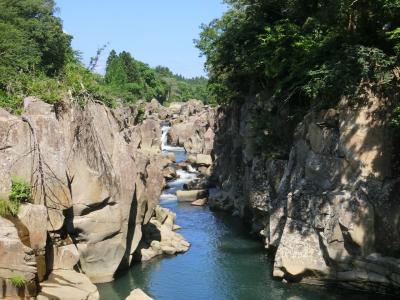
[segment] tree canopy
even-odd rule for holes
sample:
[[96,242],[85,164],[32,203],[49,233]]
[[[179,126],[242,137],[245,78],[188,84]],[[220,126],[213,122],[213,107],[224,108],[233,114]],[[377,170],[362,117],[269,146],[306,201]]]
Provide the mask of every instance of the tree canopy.
[[113,90],[118,91],[125,96],[128,101],[136,99],[144,99],[148,100],[155,98],[162,102],[182,101],[186,101],[190,99],[198,99],[207,102],[208,98],[207,85],[207,78],[201,77],[188,79],[180,75],[176,75],[166,67],[159,66],[152,68],[148,65],[133,58],[131,54],[125,51],[117,54],[113,49],[108,56],[106,70],[105,81]]
[[[65,65],[68,58],[72,53],[70,45],[71,40],[71,36],[63,32],[61,20],[54,15],[55,9],[55,4],[53,0],[0,0],[0,27],[1,25],[0,51],[2,54],[1,67],[6,69],[12,73],[18,72],[21,70],[35,70],[42,71],[49,75],[53,75],[59,73]],[[1,85],[7,84],[2,80]]]
[[315,104],[328,103],[337,99],[340,95],[352,93],[361,80],[389,80],[389,72],[400,58],[400,0],[225,0],[231,7],[222,17],[202,26],[202,33],[196,45],[207,58],[206,67],[210,76],[210,88],[218,102],[224,102],[242,98],[247,95],[267,89],[273,92],[274,96],[284,101],[288,99],[294,102],[297,97]]

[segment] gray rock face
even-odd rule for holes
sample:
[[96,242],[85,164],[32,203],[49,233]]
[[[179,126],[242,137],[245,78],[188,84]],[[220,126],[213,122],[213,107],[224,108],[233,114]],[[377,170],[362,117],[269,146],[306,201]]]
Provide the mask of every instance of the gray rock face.
[[[160,152],[160,139],[161,135],[159,121],[151,118],[146,119],[143,123],[138,124],[136,118],[138,111],[135,107],[120,108],[113,110],[95,102],[90,102],[83,108],[67,101],[55,106],[44,103],[34,98],[26,98],[23,117],[13,116],[0,108],[0,195],[8,195],[11,188],[11,180],[13,176],[20,176],[32,184],[33,203],[23,206],[19,215],[21,221],[28,229],[26,246],[15,235],[15,228],[5,220],[4,232],[0,252],[12,246],[15,250],[13,269],[18,270],[29,281],[38,273],[48,273],[52,270],[69,269],[76,265],[78,258],[83,272],[94,282],[110,281],[118,268],[129,267],[137,247],[142,237],[141,227],[150,221],[165,182],[162,171],[166,163]],[[1,278],[10,278],[11,274],[0,274]],[[27,264],[21,257],[31,257]],[[0,257],[6,263],[7,255]],[[39,280],[44,277],[39,274]]]
[[27,203],[21,206],[18,214],[18,218],[22,225],[26,227],[29,235],[29,246],[33,251],[35,255],[37,264],[37,272],[39,280],[42,281],[47,273],[48,268],[46,265],[46,261],[45,254],[46,256],[47,236],[47,229],[48,215],[46,207],[43,205],[34,205]]
[[[286,161],[265,157],[256,146],[259,138],[249,124],[260,108],[257,99],[249,100],[242,106],[232,105],[219,110],[216,127],[214,176],[221,189],[218,195],[210,197],[210,206],[219,209],[230,210],[235,214],[251,219],[254,231],[262,237],[266,248],[275,252],[274,276],[290,281],[315,282],[336,281],[348,286],[379,291],[395,288],[400,291],[400,284],[394,279],[398,271],[384,265],[384,261],[397,260],[386,256],[398,256],[400,248],[398,241],[400,230],[397,226],[399,218],[399,177],[390,168],[396,164],[393,160],[390,130],[387,123],[388,112],[383,100],[369,90],[365,90],[366,100],[362,105],[352,106],[344,99],[336,108],[308,114],[296,128],[290,153]],[[370,255],[380,252],[373,266],[369,265]]]

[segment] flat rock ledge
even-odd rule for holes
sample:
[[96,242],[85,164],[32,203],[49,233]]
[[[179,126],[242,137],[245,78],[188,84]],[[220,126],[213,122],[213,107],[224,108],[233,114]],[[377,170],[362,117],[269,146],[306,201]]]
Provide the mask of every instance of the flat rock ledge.
[[38,295],[37,300],[56,300],[60,299],[67,300],[96,300],[100,299],[99,294],[97,288],[89,279],[86,275],[77,272],[73,270],[55,270],[49,276],[48,280],[41,283],[41,293]]

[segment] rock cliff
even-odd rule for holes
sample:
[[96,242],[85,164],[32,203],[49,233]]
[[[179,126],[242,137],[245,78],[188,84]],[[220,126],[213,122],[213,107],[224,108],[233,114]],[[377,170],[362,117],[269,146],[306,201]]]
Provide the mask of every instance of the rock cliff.
[[[3,199],[8,197],[13,179],[16,175],[32,185],[32,203],[22,205],[18,217],[0,217],[0,277],[2,281],[0,288],[0,297],[25,296],[36,296],[40,289],[38,283],[43,281],[41,297],[57,297],[61,291],[52,289],[54,280],[73,277],[80,282],[77,286],[88,300],[99,296],[88,281],[71,274],[75,269],[89,277],[93,283],[111,281],[117,269],[129,267],[142,237],[142,227],[152,219],[165,181],[161,170],[169,164],[160,154],[160,128],[158,120],[148,118],[142,122],[137,122],[140,112],[137,107],[110,109],[92,100],[83,108],[77,104],[67,101],[52,106],[34,98],[26,98],[24,104],[24,113],[20,116],[12,115],[0,108],[0,195]],[[26,283],[23,287],[17,287],[10,283],[17,276],[22,277]]]
[[[221,189],[218,195],[210,199],[212,208],[228,210],[247,219],[252,226],[252,230],[261,237],[274,258],[274,277],[294,282],[340,284],[347,287],[384,292],[400,291],[399,223],[400,219],[399,195],[400,181],[396,146],[398,142],[388,124],[391,101],[381,97],[378,91],[365,87],[357,103],[344,99],[334,108],[308,113],[293,131],[282,126],[279,130],[282,136],[289,135],[294,137],[288,143],[288,155],[271,156],[271,151],[276,145],[258,143],[262,137],[253,124],[260,111],[269,111],[268,101],[261,101],[257,97],[250,99],[244,104],[233,104],[220,108],[217,115],[215,144],[213,152],[215,160],[213,177]],[[271,133],[265,130],[261,135],[267,136]]]

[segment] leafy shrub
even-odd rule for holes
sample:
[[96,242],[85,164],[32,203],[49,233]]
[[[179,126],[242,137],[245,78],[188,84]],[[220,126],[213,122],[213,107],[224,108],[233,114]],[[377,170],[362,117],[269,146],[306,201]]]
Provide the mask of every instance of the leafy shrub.
[[140,105],[139,106],[137,110],[136,121],[138,123],[142,123],[145,119],[145,110],[144,106]]
[[15,95],[10,95],[5,92],[1,90],[0,91],[0,107],[6,108],[8,110],[16,114],[21,114],[22,110],[22,98],[14,96]]
[[25,278],[21,276],[17,275],[19,276],[15,276],[11,278],[10,279],[10,280],[13,286],[18,287],[16,288],[21,288],[25,286],[26,282]]
[[12,183],[11,192],[9,196],[9,199],[11,202],[20,204],[21,203],[30,201],[31,197],[31,187],[23,178],[17,177],[12,178]]
[[382,51],[376,48],[372,48],[361,46],[345,46],[341,49],[338,49],[334,55],[328,60],[309,71],[306,77],[308,79],[306,84],[304,84],[302,89],[309,98],[314,106],[330,106],[335,105],[342,95],[352,98],[357,94],[361,82],[366,81],[373,83],[379,83],[382,87],[389,83],[393,78],[393,70],[395,63],[394,59],[388,56]]

